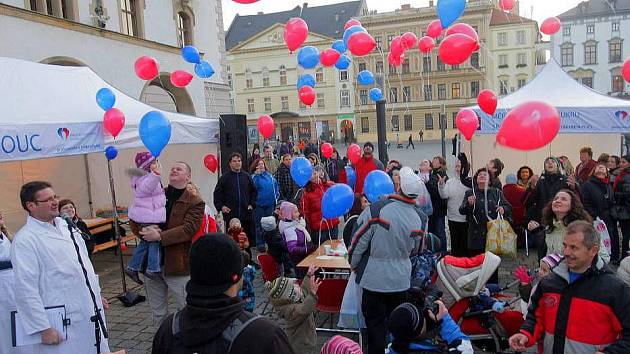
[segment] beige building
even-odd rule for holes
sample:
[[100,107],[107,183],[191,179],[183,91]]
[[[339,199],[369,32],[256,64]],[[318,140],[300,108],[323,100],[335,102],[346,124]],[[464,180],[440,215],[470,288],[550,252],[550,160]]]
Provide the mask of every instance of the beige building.
[[[342,37],[345,22],[351,18],[367,12],[365,1],[354,1],[325,6],[310,7],[306,4],[285,12],[247,16],[236,16],[227,33],[226,40],[228,71],[228,78],[236,114],[247,114],[248,133],[250,143],[262,140],[257,131],[256,122],[259,116],[267,114],[273,117],[276,124],[276,137],[283,140],[314,139],[321,137],[327,139],[343,140],[342,133],[353,135],[352,128],[355,124],[354,109],[353,68],[341,71],[333,67],[318,67],[311,70],[305,70],[297,65],[297,53],[289,53],[283,39],[284,25],[290,18],[302,16],[308,24],[310,33],[305,45],[312,45],[322,50],[330,47],[333,41]],[[315,103],[309,108],[300,103],[296,84],[299,76],[308,72],[315,77],[317,82],[315,89],[317,97]]]

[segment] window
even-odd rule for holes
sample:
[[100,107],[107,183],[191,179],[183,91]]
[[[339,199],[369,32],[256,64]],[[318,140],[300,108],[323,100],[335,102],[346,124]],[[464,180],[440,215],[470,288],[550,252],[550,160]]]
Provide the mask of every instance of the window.
[[432,101],[432,85],[430,84],[426,84],[428,85],[424,85],[424,100],[427,101]]
[[423,69],[422,71],[426,73],[429,72],[431,72],[431,57],[423,57]]
[[620,25],[620,23],[618,22],[612,22],[612,31],[619,31]]
[[255,108],[254,99],[247,99],[247,105],[248,113],[253,113],[255,112]]
[[438,84],[438,100],[445,100],[446,98],[446,84]]
[[271,112],[272,108],[271,98],[269,97],[265,97],[264,100],[264,106],[265,112]]
[[340,70],[339,73],[339,80],[342,81],[348,81],[348,71],[346,70]]
[[585,77],[581,79],[581,81],[583,85],[588,87],[593,88],[593,78],[591,77]]
[[452,115],[452,128],[455,129],[456,127],[457,114],[458,114],[457,112],[453,112]]
[[473,81],[471,82],[470,83],[470,96],[471,98],[475,98],[479,95],[480,89],[480,85],[478,81]]
[[399,116],[397,115],[393,115],[391,119],[392,129],[392,131],[399,131]]
[[499,79],[500,93],[500,95],[507,95],[508,93],[508,80],[506,79]]
[[392,41],[395,37],[396,35],[391,34],[387,36],[387,43],[389,49],[390,46]]
[[404,130],[407,131],[412,131],[413,129],[413,120],[412,115],[407,114],[405,115],[404,116]]
[[307,108],[305,104],[300,100],[298,100],[299,102],[299,106],[300,110],[305,110]]
[[246,84],[246,88],[252,88],[253,86],[253,82],[251,70],[248,67],[245,72]]
[[452,93],[451,98],[454,99],[459,99],[461,96],[461,87],[460,83],[453,83],[451,87],[452,89]]
[[376,36],[374,37],[376,44],[377,48],[380,50],[382,50],[382,37],[380,36]]
[[621,40],[617,38],[618,39],[614,39],[609,42],[609,62],[612,63],[617,63],[622,61],[622,44]]
[[527,66],[526,59],[526,53],[518,53],[517,56],[517,67],[523,67]]
[[525,41],[526,35],[524,30],[520,30],[518,31],[517,32],[517,44],[521,45],[525,45],[526,43],[526,39]]
[[177,29],[179,45],[183,47],[187,45],[192,45],[193,43],[192,34],[193,36],[192,22],[191,18],[187,13],[183,12],[178,12],[177,17],[178,28]]
[[405,59],[402,64],[402,74],[409,74],[410,72],[409,59]]
[[458,65],[452,65],[451,68],[453,70],[459,70],[460,66]]
[[498,67],[501,68],[507,68],[508,66],[508,56],[504,54],[505,55],[499,55],[498,60],[499,58],[499,63]]
[[316,97],[317,99],[317,107],[320,108],[325,108],[325,104],[324,93],[317,93]]
[[436,71],[441,72],[445,71],[445,65],[444,63],[438,55],[437,60]]
[[358,64],[358,68],[359,72],[362,71],[366,70],[367,68],[367,66],[365,62]]
[[594,24],[590,24],[588,25],[587,26],[587,34],[594,34],[595,30],[595,26]]
[[376,64],[376,73],[383,73],[383,61],[377,61]]
[[569,26],[565,27],[563,27],[563,36],[570,36],[571,34],[571,27]]
[[[138,29],[137,12],[136,5],[137,5],[135,0],[120,0],[121,17],[121,33],[126,34],[132,36],[139,36]],[[178,14],[178,27],[180,24],[180,19]],[[51,1],[46,1],[47,3],[51,3]],[[52,10],[48,13],[52,14]],[[180,34],[179,31],[179,26],[178,29],[178,34]]]
[[267,67],[265,66],[263,66],[262,71],[262,83],[264,87],[266,87],[270,86],[269,71]]
[[518,89],[519,89],[526,85],[526,79],[524,78],[519,78],[517,79],[517,83]]
[[403,97],[403,102],[410,102],[411,100],[411,89],[409,86],[405,86],[402,91]]
[[505,32],[499,32],[497,36],[497,45],[500,46],[507,46],[508,42],[507,37],[507,33]]
[[396,66],[390,64],[389,67],[389,73],[390,75],[395,74],[397,73],[397,69]]
[[395,88],[390,88],[390,103],[397,103],[398,101],[398,92],[397,88],[393,87]]
[[433,118],[431,113],[427,113],[429,114],[425,114],[425,129],[428,130],[433,130]]
[[569,43],[566,43],[561,46],[561,65],[564,66],[573,66],[573,44]]
[[323,83],[324,81],[324,75],[323,70],[324,69],[320,68],[316,70],[316,83]]
[[309,122],[298,122],[298,137],[301,139],[309,139],[312,137],[311,134],[311,123]]
[[340,97],[341,107],[350,107],[350,97],[349,90],[341,90],[340,93]]
[[596,64],[597,62],[597,43],[593,41],[588,41],[590,42],[585,43],[584,47],[585,53],[584,63],[585,65],[589,65]]
[[360,90],[359,96],[360,98],[360,104],[363,105],[367,105],[368,103],[368,90]]
[[615,93],[619,93],[624,91],[624,80],[621,74],[621,70],[620,68],[616,68],[612,70],[612,92]]
[[279,69],[280,85],[285,86],[287,85],[287,74],[286,67],[283,65],[281,65]]
[[230,74],[229,72],[227,76],[228,82],[228,86],[229,84],[230,89],[233,89],[233,80],[231,72]]
[[281,107],[282,111],[288,111],[289,109],[289,103],[288,96],[281,96]]
[[470,58],[470,63],[473,68],[479,69],[479,53],[477,52],[474,53],[473,52]]
[[370,132],[369,121],[369,117],[361,117],[361,132],[364,133],[368,133]]
[[76,20],[77,18],[73,8],[73,1],[69,0],[39,0],[30,0],[30,10],[40,12],[49,15],[66,19],[71,20]]

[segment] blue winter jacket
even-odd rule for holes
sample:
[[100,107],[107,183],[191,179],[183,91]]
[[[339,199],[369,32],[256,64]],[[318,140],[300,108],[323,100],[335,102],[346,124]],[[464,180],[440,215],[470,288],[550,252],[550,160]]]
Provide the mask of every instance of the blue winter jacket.
[[266,171],[260,174],[253,174],[253,179],[255,186],[257,190],[257,198],[256,205],[260,207],[264,207],[275,206],[279,196],[279,185],[276,179],[268,172]]
[[[422,353],[444,353],[446,352],[456,354],[473,354],[473,349],[469,337],[462,333],[461,330],[448,313],[442,320],[439,333],[442,340],[447,343],[447,348],[438,344],[435,344],[435,341],[429,339],[409,344],[409,354]],[[390,346],[387,350],[386,354],[397,354]]]

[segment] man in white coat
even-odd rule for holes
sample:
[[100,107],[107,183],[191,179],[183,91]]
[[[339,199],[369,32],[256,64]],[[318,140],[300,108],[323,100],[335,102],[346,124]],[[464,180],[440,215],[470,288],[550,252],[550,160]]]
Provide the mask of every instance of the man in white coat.
[[[20,192],[21,204],[28,213],[26,225],[15,235],[12,247],[11,259],[15,276],[15,297],[17,310],[27,334],[39,334],[43,343],[31,347],[33,353],[96,353],[94,324],[90,319],[94,314],[94,305],[85,281],[85,277],[66,223],[58,214],[58,199],[49,183],[36,181],[23,185]],[[84,241],[77,233],[75,237],[88,278],[104,320],[103,304],[107,308],[107,302],[101,298],[98,280],[89,258]],[[66,314],[71,323],[67,327],[67,337],[53,328],[44,308],[65,305]],[[101,352],[109,352],[108,341],[101,335]]]

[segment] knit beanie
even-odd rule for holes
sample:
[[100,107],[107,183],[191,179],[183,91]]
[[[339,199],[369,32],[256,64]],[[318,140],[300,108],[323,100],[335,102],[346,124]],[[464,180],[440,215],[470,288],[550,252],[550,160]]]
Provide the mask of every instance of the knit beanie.
[[553,160],[556,165],[557,169],[557,173],[562,173],[561,167],[562,169],[562,164],[558,158],[553,156],[550,156],[544,160],[543,168],[543,172],[544,170],[546,173],[545,165],[548,160]]
[[269,293],[269,298],[270,302],[274,305],[281,305],[293,303],[296,303],[300,301],[299,295],[295,292],[294,285],[296,279],[292,278],[282,277],[278,277],[272,281],[265,284],[266,287]]
[[419,336],[422,332],[424,325],[424,316],[413,303],[403,303],[394,309],[389,318],[389,331],[396,340],[403,341],[411,341]]
[[277,225],[276,224],[276,220],[274,216],[267,216],[269,217],[265,217],[261,218],[261,226],[264,231],[271,231],[275,229]]
[[363,148],[368,147],[368,146],[373,150],[374,150],[374,146],[371,142],[367,141],[369,142],[364,143]]
[[321,350],[321,354],[364,354],[359,344],[350,339],[340,335],[336,335],[329,339],[323,346]]
[[293,220],[293,211],[297,209],[296,205],[290,202],[283,202],[280,207],[281,215],[281,219],[284,220]]
[[549,267],[551,270],[555,267],[562,261],[563,257],[561,254],[557,253],[553,254],[550,254],[542,258],[541,261],[546,263]]
[[151,154],[150,152],[139,152],[138,154],[137,152],[135,159],[136,167],[140,169],[142,169],[148,172],[150,172],[150,166],[155,159]]
[[512,174],[508,174],[506,177],[506,184],[515,184],[517,183],[517,179],[516,175]]

